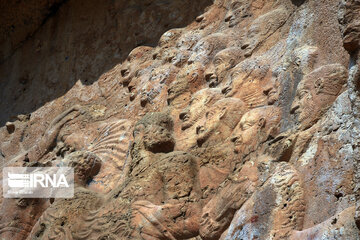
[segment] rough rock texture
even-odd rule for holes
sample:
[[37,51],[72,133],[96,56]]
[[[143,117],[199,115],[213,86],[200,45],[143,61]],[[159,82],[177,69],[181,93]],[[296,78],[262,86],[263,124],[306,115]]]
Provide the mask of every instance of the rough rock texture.
[[1,166],[52,166],[61,165],[74,167],[76,183],[75,196],[71,199],[1,199],[0,239],[193,239],[360,239],[360,68],[360,0],[259,0],[169,1],[164,0],[130,1],[38,1],[35,8],[31,2],[2,0],[2,5],[0,51],[1,101],[0,156]]

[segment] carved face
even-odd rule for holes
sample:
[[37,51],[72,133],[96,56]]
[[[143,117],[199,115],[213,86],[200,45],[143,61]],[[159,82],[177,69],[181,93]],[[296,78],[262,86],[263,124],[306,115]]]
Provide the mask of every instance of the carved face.
[[309,81],[307,85],[306,82],[300,82],[297,89],[295,98],[292,105],[291,109],[291,113],[298,114],[298,121],[301,122],[305,123],[306,122],[311,121],[313,114],[317,115],[316,114],[316,110],[319,110],[314,101],[314,96],[316,96],[315,90],[316,92],[315,86],[311,86],[311,81]]
[[202,63],[203,64],[207,64],[209,60],[213,58],[217,52],[218,52],[225,48],[229,40],[229,36],[220,33],[216,33],[206,37],[200,40],[195,46],[193,50],[193,52],[188,61],[189,64],[196,62]]
[[67,166],[72,167],[74,168],[75,174],[74,172],[74,177],[76,182],[83,185],[87,183],[88,179],[89,180],[98,173],[101,167],[101,160],[94,154],[90,152],[84,151],[76,151],[66,156],[62,162],[66,164]]
[[184,29],[180,28],[174,28],[176,29],[171,29],[166,32],[160,37],[159,44],[160,47],[169,46],[174,46],[176,45],[176,41],[180,36],[183,32]]
[[269,36],[279,29],[285,22],[288,16],[287,11],[283,8],[278,8],[259,17],[255,20],[248,30],[246,40],[242,47],[246,51],[245,56],[250,56],[255,48]]
[[176,50],[177,48],[176,54],[173,58],[172,56],[171,63],[175,66],[180,67],[187,63],[189,58],[191,54],[191,50],[200,39],[202,34],[201,35],[201,31],[195,31],[186,32],[181,34],[178,39],[176,43]]
[[250,16],[248,12],[249,6],[250,5],[249,1],[237,0],[233,0],[230,5],[229,8],[228,12],[225,17],[225,22],[227,22],[229,27],[233,27],[239,23],[241,22],[241,20],[245,18]]
[[270,134],[275,134],[275,130],[281,118],[281,114],[280,108],[272,106],[267,106],[250,110],[249,112],[245,113],[231,135],[230,139],[234,144],[234,152],[239,153],[247,154],[251,151],[255,150],[258,144],[266,140]]
[[197,87],[202,85],[204,81],[203,74],[204,76],[204,68],[200,63],[196,63],[194,64],[188,65],[181,69],[177,76],[177,77],[176,81],[172,82],[169,87],[168,92],[168,96],[167,100],[169,105],[175,98],[186,92],[194,92],[194,90],[198,88]]
[[252,108],[265,105],[269,103],[273,104],[276,99],[272,99],[277,92],[276,84],[272,80],[272,74],[271,76],[270,66],[266,64],[257,63],[253,65],[248,65],[245,63],[234,68],[230,75],[230,78],[225,86],[221,91],[228,97],[234,97],[239,98],[247,104],[249,108]]
[[224,79],[228,71],[229,70],[234,67],[236,63],[240,61],[241,57],[241,52],[242,52],[240,48],[229,48],[224,50],[223,50],[216,54],[213,60],[211,65],[210,65],[205,73],[205,77],[207,82],[209,83],[209,87],[214,87],[221,83]]
[[206,112],[204,122],[196,127],[197,141],[200,146],[211,137],[217,138],[217,141],[221,141],[228,137],[235,127],[241,117],[247,109],[245,105],[241,100],[233,98],[227,98],[218,101]]
[[182,130],[184,130],[194,125],[204,114],[207,106],[214,102],[222,97],[222,95],[219,89],[203,89],[195,94],[192,98],[190,102],[189,106],[182,111],[179,116],[182,122],[182,127],[181,125]]
[[134,76],[135,78],[138,72],[138,69],[140,69],[138,65],[147,61],[150,57],[151,53],[154,49],[151,47],[142,46],[137,48],[136,48],[131,52],[126,60],[123,64],[120,72],[121,78],[121,83],[125,86],[127,86],[131,81]]
[[157,49],[156,53],[153,56],[154,59],[160,60],[164,63],[172,63],[178,54],[178,49],[173,47],[169,47],[167,48],[163,48]]
[[199,62],[204,63],[206,62],[208,57],[213,51],[214,47],[211,43],[211,42],[204,40],[200,40],[200,41],[195,47],[194,52],[190,57],[188,61],[189,65],[190,64],[194,62]]
[[223,116],[224,116],[226,112],[226,108],[225,106],[221,108],[217,106],[210,108],[207,112],[206,111],[204,124],[201,125],[196,128],[197,140],[200,144],[206,141],[210,136],[210,135],[215,134],[214,132],[220,128],[221,120]]
[[244,148],[248,148],[250,146],[254,147],[258,141],[257,136],[259,131],[264,127],[265,123],[265,118],[258,112],[252,112],[250,111],[243,116],[240,122],[235,129],[231,137],[231,140],[234,144],[234,152],[238,153],[243,152],[244,152]]
[[323,113],[333,102],[339,94],[343,85],[346,81],[347,77],[347,71],[341,64],[333,64],[321,67],[306,75],[302,81],[298,85],[295,98],[291,107],[291,113],[296,115],[301,128],[308,128],[320,118]]
[[172,135],[173,127],[173,123],[170,117],[164,114],[160,113],[151,113],[153,114],[148,114],[135,126],[133,134],[135,143],[143,142],[145,149],[152,152],[156,153],[161,152],[169,152],[173,150],[175,143]]

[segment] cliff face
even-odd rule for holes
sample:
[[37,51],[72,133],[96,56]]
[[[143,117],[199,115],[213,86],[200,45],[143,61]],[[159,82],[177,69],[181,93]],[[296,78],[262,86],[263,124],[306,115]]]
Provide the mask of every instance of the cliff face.
[[1,1],[6,10],[1,18],[2,27],[0,76],[1,98],[0,159],[3,166],[55,166],[60,164],[74,167],[77,181],[74,199],[1,199],[0,237],[7,239],[337,239],[360,239],[359,151],[360,113],[359,86],[360,4],[358,0],[238,0],[192,1],[69,1],[41,1],[34,7],[19,1]]

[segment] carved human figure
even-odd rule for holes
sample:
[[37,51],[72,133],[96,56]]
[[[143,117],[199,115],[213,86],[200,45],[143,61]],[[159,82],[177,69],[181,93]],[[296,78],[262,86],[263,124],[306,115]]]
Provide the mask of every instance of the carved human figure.
[[180,69],[168,63],[163,65],[164,66],[159,66],[151,71],[148,81],[141,81],[138,86],[134,86],[137,90],[139,96],[140,106],[145,107],[148,103],[152,104],[156,104],[160,107],[163,103],[162,99],[166,97],[167,92],[163,90],[166,89],[166,86],[173,82],[176,77],[176,75],[179,70]]
[[251,15],[249,11],[251,5],[251,1],[241,0],[231,0],[233,1],[229,1],[229,3],[227,7],[228,11],[226,15],[224,20],[228,23],[228,25],[230,28],[235,26],[241,22],[244,18],[252,16]]
[[220,89],[214,88],[205,88],[195,93],[192,97],[188,106],[180,113],[179,117],[182,122],[181,129],[185,130],[193,126],[194,126],[195,123],[199,121],[201,117],[205,114],[206,109],[209,107],[218,100],[219,100],[224,97],[223,96]]
[[54,148],[56,144],[56,140],[63,126],[68,122],[79,116],[82,110],[80,106],[75,105],[57,116],[50,124],[46,130],[44,134],[36,144],[25,153],[10,162],[13,163],[20,159],[26,162],[35,162],[39,160],[43,156]]
[[221,33],[214,33],[199,40],[199,42],[194,46],[193,51],[188,61],[189,64],[196,62],[198,62],[204,65],[208,63],[218,52],[226,48],[229,43],[231,42],[232,38],[230,35],[228,35]]
[[[172,152],[174,148],[175,142],[173,136],[173,121],[166,113],[150,113],[141,119],[136,125],[134,129],[134,143],[130,151],[132,159],[129,165],[128,177],[130,181],[119,193],[119,198],[127,198],[131,197],[135,213],[133,215],[136,220],[132,223],[137,227],[131,235],[141,237],[145,235],[151,235],[155,238],[162,239],[166,234],[171,236],[175,239],[194,236],[198,230],[199,204],[200,191],[197,174],[197,164],[194,157],[189,154],[182,152]],[[166,233],[154,222],[149,219],[154,219],[167,229]],[[164,236],[156,236],[155,229],[163,235]],[[183,217],[177,217],[180,213]]]
[[[231,174],[222,186],[222,190],[215,195],[203,209],[200,232],[203,239],[218,239],[219,237],[229,224],[234,216],[236,210],[240,208],[256,189],[259,180],[264,179],[260,174],[267,174],[258,172],[262,168],[266,169],[269,167],[262,167],[271,161],[271,157],[264,155],[264,157],[258,157],[251,161],[248,161],[242,165],[239,171]],[[281,108],[273,106],[266,106],[253,109],[245,113],[229,138],[234,144],[234,152],[242,154],[241,160],[246,155],[253,151],[262,143],[269,139],[270,136],[275,137],[279,131],[279,123],[281,119]]]
[[172,58],[171,63],[175,66],[180,67],[187,63],[188,60],[191,54],[191,50],[195,45],[201,38],[203,36],[203,32],[200,30],[193,30],[195,31],[184,32],[178,39],[176,43],[176,49],[178,50],[175,56]]
[[297,68],[301,69],[301,72],[305,74],[305,75],[313,71],[318,61],[319,55],[319,51],[318,47],[308,45],[304,45],[300,47],[295,49],[291,60],[293,61]]
[[348,73],[346,68],[339,64],[329,64],[316,69],[304,77],[299,84],[296,91],[296,95],[291,107],[291,113],[297,115],[297,119],[301,129],[305,129],[311,127],[314,123],[318,121],[323,114],[332,104],[340,93],[343,88],[343,86],[346,82]]
[[277,78],[272,73],[271,68],[267,60],[259,59],[250,59],[242,62],[237,65],[231,72],[228,80],[222,90],[223,93],[228,97],[233,97],[238,98],[242,100],[246,103],[249,108],[253,108],[270,104],[272,104],[277,100],[276,97],[279,91],[278,87]]
[[[302,229],[303,225],[305,205],[304,196],[304,191],[301,177],[295,168],[290,164],[283,161],[278,163],[272,163],[269,177],[261,186],[257,187],[250,198],[244,202],[243,198],[236,198],[236,207],[241,207],[236,213],[227,231],[222,234],[220,239],[232,239],[236,238],[249,239],[289,239],[292,231]],[[243,189],[236,189],[234,184],[233,188],[237,190],[234,194],[238,195],[242,194]],[[220,223],[221,219],[215,219]],[[226,202],[227,199],[221,199]],[[215,220],[215,226],[218,224]],[[221,204],[220,202],[215,204]]]
[[211,6],[209,8],[205,9],[206,11],[202,14],[197,17],[196,17],[195,21],[200,25],[199,28],[206,34],[210,34],[216,31],[220,27],[222,23],[219,20],[223,18],[225,16],[225,12],[223,10],[225,0],[215,0]]
[[208,110],[205,115],[205,120],[204,118],[203,124],[199,124],[196,128],[197,142],[199,146],[209,146],[221,142],[230,136],[231,132],[232,132],[239,121],[241,117],[248,109],[245,103],[239,99],[233,98],[226,98],[218,101],[212,106]]
[[273,106],[266,106],[253,109],[243,115],[239,123],[234,130],[230,138],[234,145],[234,150],[236,153],[247,154],[252,151],[256,150],[257,146],[262,143],[269,139],[269,137],[274,138],[278,134],[279,130],[279,123],[281,119],[281,108]]
[[[49,205],[49,201],[46,199],[4,199],[1,208],[0,231],[0,237],[6,239],[24,239],[30,231],[36,220]],[[44,155],[53,150],[56,145],[56,141],[63,126],[70,121],[79,116],[82,111],[80,106],[76,105],[59,114],[50,124],[43,135],[36,144],[24,153],[20,154],[19,156],[8,162],[9,166],[36,166]]]
[[229,175],[227,179],[221,184],[216,193],[211,199],[203,208],[200,225],[200,235],[202,239],[211,240],[219,239],[220,235],[226,230],[232,220],[237,209],[241,207],[252,194],[255,190],[258,183],[258,163],[256,162],[248,162],[244,163],[239,173]]
[[174,28],[176,29],[171,29],[164,33],[160,38],[158,43],[158,47],[154,50],[152,57],[155,60],[159,60],[163,62],[161,63],[171,63],[178,53],[179,49],[176,47],[177,41],[182,34],[184,33],[184,29],[182,28]]
[[176,149],[186,151],[193,147],[197,145],[196,136],[195,132],[197,124],[205,115],[206,109],[213,105],[217,101],[224,97],[220,89],[214,88],[206,88],[196,92],[196,93],[192,95],[190,100],[185,102],[184,108],[179,108],[179,111],[175,115],[179,120],[179,130],[175,131],[175,135],[177,142]]
[[193,64],[184,66],[178,73],[175,80],[169,85],[167,93],[168,93],[167,100],[168,104],[172,106],[187,104],[191,97],[191,94],[195,92],[205,83],[204,74],[204,68],[202,64],[198,63]]
[[[138,70],[141,69],[138,65],[142,65],[145,63],[150,59],[152,55],[153,49],[152,47],[143,46],[139,46],[131,51],[128,56],[125,62],[122,64],[120,73],[121,77],[120,83],[124,86],[128,86],[128,85],[134,77],[137,77]],[[141,67],[144,68],[144,66]]]
[[[51,207],[47,210],[47,216],[56,216],[51,225],[45,224],[50,220],[44,215],[33,230],[31,237],[35,238],[40,232],[42,236],[68,236],[75,238],[97,239],[106,235],[116,238],[127,237],[135,239],[179,239],[195,237],[198,232],[198,225],[201,208],[199,205],[200,191],[197,175],[197,162],[193,156],[184,152],[173,152],[175,143],[172,135],[173,127],[172,119],[166,113],[148,113],[134,127],[134,142],[130,148],[131,160],[128,166],[126,181],[111,193],[102,204],[85,212],[79,217],[66,217],[64,222],[59,220],[64,218],[67,211]],[[71,202],[63,202],[63,208],[70,209]],[[79,202],[87,203],[87,200],[79,196]]]
[[242,60],[243,56],[243,51],[241,48],[235,47],[232,47],[225,49],[217,53],[212,61],[212,64],[206,69],[205,74],[205,78],[209,85],[209,87],[215,87],[221,83],[225,78],[226,75],[230,69],[231,69],[238,63]]
[[159,47],[163,48],[165,47],[176,46],[176,42],[179,37],[183,34],[184,30],[184,28],[173,28],[175,29],[171,29],[166,32],[160,37],[158,45]]
[[280,7],[265,14],[257,18],[249,28],[246,35],[245,41],[242,46],[245,52],[245,56],[250,56],[257,47],[265,40],[271,35],[279,29],[286,21],[289,15],[288,11],[284,8]]

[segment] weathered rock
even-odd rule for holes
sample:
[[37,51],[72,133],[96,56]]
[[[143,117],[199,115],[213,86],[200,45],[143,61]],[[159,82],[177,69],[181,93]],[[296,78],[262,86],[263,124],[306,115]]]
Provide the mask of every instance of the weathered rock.
[[[1,18],[2,30],[8,38],[0,38],[1,111],[0,146],[0,166],[69,166],[75,169],[75,197],[70,199],[1,199],[0,239],[194,239],[360,239],[360,130],[359,25],[360,2],[356,0],[327,1],[303,0],[222,0],[194,2],[150,0],[88,2],[70,1],[40,1],[33,14],[27,3],[15,2],[7,5]],[[18,6],[18,18],[10,18]]]

